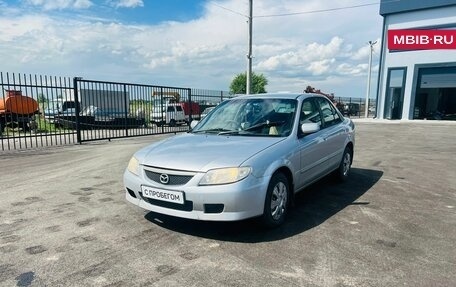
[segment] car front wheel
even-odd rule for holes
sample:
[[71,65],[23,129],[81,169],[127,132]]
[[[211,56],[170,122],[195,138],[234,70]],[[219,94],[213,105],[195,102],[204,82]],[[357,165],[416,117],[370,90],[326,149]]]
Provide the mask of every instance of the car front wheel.
[[262,218],[263,224],[268,227],[276,227],[280,225],[284,222],[286,215],[288,211],[289,201],[289,183],[287,178],[283,173],[278,173],[273,175],[269,184],[266,196],[264,211]]

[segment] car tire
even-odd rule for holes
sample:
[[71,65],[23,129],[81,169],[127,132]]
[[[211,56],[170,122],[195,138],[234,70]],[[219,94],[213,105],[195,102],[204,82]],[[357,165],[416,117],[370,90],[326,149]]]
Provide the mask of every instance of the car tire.
[[353,153],[352,149],[348,146],[347,146],[344,151],[343,156],[338,168],[335,172],[336,177],[339,181],[344,182],[347,180],[351,170],[351,166],[353,158]]
[[275,173],[272,177],[268,186],[264,207],[264,212],[262,216],[262,221],[263,225],[269,228],[279,227],[285,220],[288,210],[290,198],[290,186],[289,182],[287,178],[284,174],[280,173]]
[[176,121],[173,119],[171,119],[169,125],[171,127],[175,127],[176,125]]

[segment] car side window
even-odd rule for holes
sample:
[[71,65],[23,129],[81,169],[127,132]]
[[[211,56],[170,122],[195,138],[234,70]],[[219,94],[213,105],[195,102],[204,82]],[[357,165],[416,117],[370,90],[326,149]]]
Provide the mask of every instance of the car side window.
[[310,98],[303,101],[300,116],[300,125],[304,123],[317,123],[321,124],[321,118],[318,107],[315,105],[314,101]]
[[341,122],[342,120],[334,107],[329,101],[329,100],[322,98],[318,98],[316,99],[319,105],[323,119],[324,127],[327,127],[332,126]]

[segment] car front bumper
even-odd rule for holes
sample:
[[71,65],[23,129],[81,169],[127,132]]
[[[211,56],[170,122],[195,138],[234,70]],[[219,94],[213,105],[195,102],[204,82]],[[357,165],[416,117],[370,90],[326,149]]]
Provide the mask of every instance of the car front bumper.
[[[222,185],[200,186],[198,184],[204,173],[197,173],[186,185],[177,185],[169,186],[160,184],[150,180],[142,173],[139,177],[126,170],[124,174],[124,183],[126,194],[126,199],[130,202],[144,209],[159,213],[177,217],[200,220],[217,221],[236,221],[261,215],[263,212],[266,192],[269,181],[267,178],[257,178],[252,175],[236,183]],[[159,190],[170,190],[183,192],[185,200],[184,204],[170,203],[156,200],[151,200],[143,196],[141,189],[142,185]]]

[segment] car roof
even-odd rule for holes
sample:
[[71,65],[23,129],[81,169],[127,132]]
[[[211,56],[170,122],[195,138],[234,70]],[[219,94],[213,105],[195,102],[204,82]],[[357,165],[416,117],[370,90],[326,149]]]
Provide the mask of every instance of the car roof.
[[324,97],[320,95],[312,93],[264,93],[260,94],[240,95],[235,95],[235,98],[232,99],[269,99],[267,98],[274,99],[280,98],[283,99],[297,99],[301,97],[305,98],[317,96],[315,97]]

